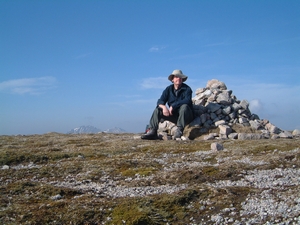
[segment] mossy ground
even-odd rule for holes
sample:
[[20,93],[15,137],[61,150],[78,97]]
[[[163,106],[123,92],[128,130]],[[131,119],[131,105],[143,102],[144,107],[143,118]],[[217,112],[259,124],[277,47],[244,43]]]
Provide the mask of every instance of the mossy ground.
[[[214,182],[220,180],[236,180],[240,179],[242,171],[254,169],[288,168],[300,166],[300,158],[299,151],[292,151],[300,147],[300,139],[257,140],[253,141],[225,140],[221,142],[226,150],[218,152],[211,152],[210,146],[213,141],[147,141],[133,138],[134,134],[111,134],[69,135],[53,133],[42,135],[18,136],[0,136],[0,167],[7,165],[11,168],[0,170],[0,224],[7,224],[167,224],[199,224],[204,221],[209,224],[209,217],[227,207],[234,207],[238,210],[241,204],[249,193],[260,191],[249,187],[238,187],[216,188],[207,185],[208,182]],[[173,193],[165,193],[140,197],[126,197],[114,198],[107,196],[99,196],[91,191],[81,190],[74,188],[57,186],[56,184],[63,181],[68,177],[73,177],[80,181],[96,182],[100,183],[103,176],[116,180],[120,185],[137,186],[178,185],[183,184],[188,185],[186,189]],[[263,161],[267,163],[260,165],[245,165],[237,162],[245,158],[255,161]],[[146,179],[142,181],[134,180],[130,183],[124,181],[129,178],[135,178],[137,175]],[[62,199],[54,200],[50,198],[59,194]],[[232,217],[238,218],[238,214]]]

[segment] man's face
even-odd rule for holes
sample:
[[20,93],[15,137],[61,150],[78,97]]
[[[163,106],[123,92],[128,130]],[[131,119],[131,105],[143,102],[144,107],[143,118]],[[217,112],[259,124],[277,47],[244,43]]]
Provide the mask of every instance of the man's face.
[[173,83],[177,85],[181,85],[182,83],[182,78],[175,76],[173,78]]

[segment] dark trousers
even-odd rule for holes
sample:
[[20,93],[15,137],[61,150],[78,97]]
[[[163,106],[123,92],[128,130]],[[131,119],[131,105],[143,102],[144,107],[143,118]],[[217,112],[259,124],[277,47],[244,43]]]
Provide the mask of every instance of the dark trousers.
[[178,110],[178,112],[174,112],[176,113],[171,116],[167,116],[169,117],[164,116],[161,108],[160,107],[156,107],[151,117],[149,125],[150,125],[150,128],[155,129],[157,130],[158,128],[159,122],[162,120],[160,119],[167,120],[176,124],[177,126],[182,128],[183,129],[184,129],[186,125],[193,121],[194,117],[194,114],[192,109],[186,104],[183,104]]

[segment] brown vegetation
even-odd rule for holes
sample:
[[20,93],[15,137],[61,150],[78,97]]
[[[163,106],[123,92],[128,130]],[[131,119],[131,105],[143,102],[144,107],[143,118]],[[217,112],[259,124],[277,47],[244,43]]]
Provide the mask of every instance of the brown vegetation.
[[[265,170],[277,168],[300,168],[300,139],[254,140],[250,141],[228,140],[219,141],[224,145],[225,150],[217,152],[210,151],[211,141],[196,140],[190,141],[147,141],[134,138],[134,134],[109,134],[105,133],[81,135],[69,135],[53,133],[43,135],[17,136],[0,136],[0,191],[0,224],[7,224],[184,224],[212,224],[210,217],[229,207],[235,207],[238,212],[248,194],[260,192],[261,190],[252,186],[213,187],[212,183],[225,180],[235,181],[240,179],[248,171],[255,170]],[[160,193],[115,197],[108,190],[120,190],[120,188],[171,187],[182,187],[175,192],[161,191]],[[240,220],[240,213],[230,215],[235,220]],[[299,186],[289,188],[295,188],[299,190]],[[242,162],[246,159],[248,163]],[[109,184],[104,187],[104,183]],[[98,187],[103,187],[105,191]]]

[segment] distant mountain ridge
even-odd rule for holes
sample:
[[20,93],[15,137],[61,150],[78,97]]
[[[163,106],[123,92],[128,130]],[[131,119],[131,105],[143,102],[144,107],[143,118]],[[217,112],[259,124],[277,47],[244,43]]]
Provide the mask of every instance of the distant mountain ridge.
[[69,132],[66,133],[71,134],[76,134],[91,133],[97,133],[101,132],[101,130],[93,126],[81,126],[79,127],[71,129]]
[[116,127],[112,128],[111,128],[104,131],[102,132],[109,133],[126,133],[126,131],[124,129]]
[[124,129],[116,127],[108,129],[104,131],[101,130],[93,126],[79,126],[81,127],[74,128],[70,130],[67,134],[89,134],[102,132],[109,133],[126,133],[126,131]]

